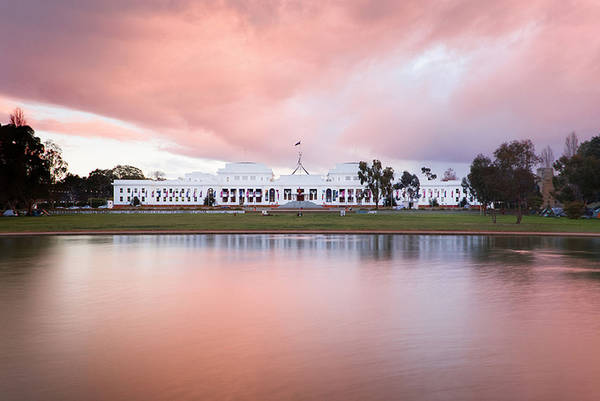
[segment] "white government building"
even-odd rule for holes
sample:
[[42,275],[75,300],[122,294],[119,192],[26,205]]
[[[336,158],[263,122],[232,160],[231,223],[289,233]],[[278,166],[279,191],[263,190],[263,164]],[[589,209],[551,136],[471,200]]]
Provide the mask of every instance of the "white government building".
[[[217,171],[217,175],[198,172],[190,173],[179,179],[158,181],[152,180],[117,180],[113,181],[115,206],[130,206],[137,197],[141,204],[147,206],[188,206],[203,205],[206,197],[212,192],[216,206],[281,206],[293,201],[308,201],[321,206],[343,207],[348,206],[375,206],[374,199],[364,185],[361,185],[358,176],[358,162],[339,163],[325,175],[292,174],[275,177],[272,170],[263,164],[251,162],[234,162]],[[421,179],[419,200],[412,200],[401,190],[394,190],[394,197],[398,205],[409,207],[429,206],[432,199],[436,199],[440,206],[456,207],[465,195],[458,180],[446,181]],[[299,166],[306,172],[299,161]]]

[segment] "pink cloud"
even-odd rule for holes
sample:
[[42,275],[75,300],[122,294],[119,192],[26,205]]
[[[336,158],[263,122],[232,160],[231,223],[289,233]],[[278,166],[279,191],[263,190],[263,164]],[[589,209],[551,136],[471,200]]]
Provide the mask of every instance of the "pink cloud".
[[126,128],[117,124],[107,122],[99,120],[79,121],[60,121],[53,119],[29,119],[28,123],[37,130],[51,132],[55,133],[85,137],[100,137],[109,139],[132,140],[142,140],[144,137],[144,132],[133,129]]
[[[6,6],[0,17],[0,51],[10,55],[0,66],[0,93],[13,98],[46,103],[105,116],[137,126],[144,134],[174,142],[173,150],[186,155],[225,160],[249,158],[270,163],[286,163],[293,157],[292,143],[302,137],[308,160],[326,165],[356,154],[377,155],[382,158],[469,161],[478,151],[488,151],[503,140],[515,137],[532,137],[541,147],[553,143],[559,152],[564,135],[574,129],[585,134],[597,133],[600,121],[595,105],[600,104],[600,6],[593,0],[570,3],[552,0],[479,2],[466,0],[445,2],[431,1],[216,1],[208,4],[189,1],[105,1],[75,6],[69,1],[42,2],[25,0]],[[103,123],[53,121],[39,121],[37,129],[129,139],[138,136],[136,129],[115,129]],[[433,49],[444,49],[442,59],[428,58]]]

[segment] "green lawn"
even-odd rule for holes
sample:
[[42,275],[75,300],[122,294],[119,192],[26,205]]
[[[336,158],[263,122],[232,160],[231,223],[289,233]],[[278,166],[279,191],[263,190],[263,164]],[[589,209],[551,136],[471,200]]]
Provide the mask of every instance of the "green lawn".
[[498,222],[493,224],[490,218],[473,213],[409,212],[402,212],[391,214],[360,214],[348,213],[344,218],[335,213],[307,213],[302,217],[298,217],[294,214],[278,214],[268,217],[257,214],[243,214],[239,215],[221,214],[100,214],[88,215],[70,215],[43,217],[0,218],[0,232],[88,231],[93,230],[292,230],[372,230],[376,231],[397,230],[486,231],[512,231],[600,233],[600,219],[584,220],[570,220],[566,218],[549,218],[530,216],[525,216],[521,225],[514,224],[515,216],[498,216]]

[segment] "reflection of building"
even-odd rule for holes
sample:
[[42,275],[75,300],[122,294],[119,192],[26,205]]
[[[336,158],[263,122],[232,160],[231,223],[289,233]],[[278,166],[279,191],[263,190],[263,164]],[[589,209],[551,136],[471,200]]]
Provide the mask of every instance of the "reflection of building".
[[[157,206],[166,205],[202,205],[206,197],[212,194],[217,205],[228,206],[246,205],[251,206],[278,206],[293,201],[309,201],[318,205],[331,206],[374,205],[373,195],[358,180],[358,163],[341,163],[324,175],[285,175],[275,178],[272,170],[263,164],[250,162],[229,163],[215,175],[196,172],[176,180],[155,181],[151,180],[114,180],[114,206],[130,205],[137,196],[141,204]],[[459,181],[423,181],[419,193],[418,205],[429,205],[432,199],[436,199],[440,206],[456,206],[464,196]],[[396,190],[393,195],[398,205],[403,204],[408,207],[410,201],[404,191]]]
[[552,195],[552,193],[554,190],[553,182],[554,172],[553,168],[549,167],[550,168],[539,168],[537,171],[538,180],[537,184],[543,199],[542,207],[553,207],[557,206],[557,202]]

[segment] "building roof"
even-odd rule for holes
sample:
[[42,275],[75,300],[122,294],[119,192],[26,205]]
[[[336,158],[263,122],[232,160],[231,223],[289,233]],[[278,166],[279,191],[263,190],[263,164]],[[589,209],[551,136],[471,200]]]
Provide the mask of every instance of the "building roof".
[[319,175],[282,175],[274,181],[274,184],[283,185],[325,185],[329,182],[325,178]]
[[338,174],[349,175],[349,174],[353,175],[357,175],[359,168],[359,163],[357,162],[346,162],[344,163],[338,163],[333,169],[329,170],[329,174]]
[[232,163],[226,163],[225,167],[217,171],[217,174],[223,175],[224,174],[266,174],[271,175],[273,174],[272,169],[261,163],[249,162],[234,162]]

